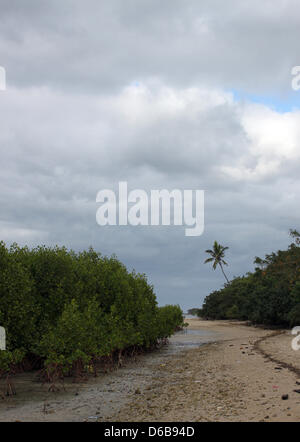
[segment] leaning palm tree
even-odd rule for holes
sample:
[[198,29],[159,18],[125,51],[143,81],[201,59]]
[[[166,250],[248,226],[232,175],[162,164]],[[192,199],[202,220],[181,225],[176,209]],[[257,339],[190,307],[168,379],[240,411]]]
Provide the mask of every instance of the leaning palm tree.
[[213,269],[215,270],[217,266],[218,265],[219,265],[226,280],[229,284],[229,281],[224,271],[223,266],[224,265],[229,265],[224,261],[225,252],[228,248],[221,245],[216,242],[218,241],[214,241],[213,248],[212,250],[209,249],[205,252],[212,256],[211,257],[205,260],[205,263],[213,262]]

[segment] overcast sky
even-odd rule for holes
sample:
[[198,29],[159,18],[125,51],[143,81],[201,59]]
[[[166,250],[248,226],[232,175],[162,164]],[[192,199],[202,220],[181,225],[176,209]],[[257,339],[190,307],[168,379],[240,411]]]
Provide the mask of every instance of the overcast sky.
[[[222,244],[229,246],[227,271],[229,278],[253,270],[253,258],[288,246],[288,228],[300,228],[300,92],[291,88],[291,68],[300,64],[300,4],[298,0],[133,0],[0,0],[0,65],[6,69],[7,90],[0,92],[0,144],[1,154],[0,195],[0,236],[6,243],[64,245],[78,251],[92,246],[104,254],[115,254],[131,269],[146,273],[153,284],[160,304],[179,303],[184,309],[200,306],[205,296],[224,283],[221,272],[203,264],[205,253],[215,239]],[[96,222],[96,193],[102,189],[117,189],[118,181],[127,181],[129,189],[205,189],[205,231],[201,237],[185,237],[183,227],[100,227]]]

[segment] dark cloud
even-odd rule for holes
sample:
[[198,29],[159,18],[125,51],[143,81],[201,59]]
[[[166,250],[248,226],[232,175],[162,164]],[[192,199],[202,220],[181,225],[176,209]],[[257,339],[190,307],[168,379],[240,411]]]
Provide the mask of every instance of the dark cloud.
[[[133,0],[104,2],[88,1],[20,1],[1,2],[0,62],[7,70],[8,91],[0,92],[0,138],[1,160],[0,191],[0,235],[5,241],[33,245],[42,243],[65,245],[76,250],[93,246],[105,254],[115,253],[131,268],[147,273],[156,290],[160,303],[179,303],[185,308],[199,305],[207,293],[223,284],[222,274],[204,265],[205,253],[215,239],[229,246],[227,273],[231,277],[250,270],[254,257],[288,245],[287,230],[299,223],[299,141],[300,113],[296,110],[281,114],[263,104],[236,101],[229,89],[244,89],[251,93],[287,92],[290,87],[290,67],[298,64],[299,5],[293,1],[278,1],[275,9],[273,2],[207,1],[138,2]],[[96,193],[103,188],[116,189],[121,180],[128,181],[129,189],[205,189],[205,234],[195,238],[184,237],[184,227],[99,227],[96,223]]]
[[215,0],[182,2],[177,0],[142,2],[135,0],[112,0],[108,2],[71,0],[46,2],[37,0],[22,2],[14,0],[1,2],[0,58],[7,69],[11,85],[24,86],[46,85],[60,88],[64,91],[89,93],[115,91],[133,81],[139,81],[157,77],[176,87],[199,84],[214,86],[221,83],[224,88],[233,88],[254,93],[288,94],[290,90],[290,73],[292,66],[298,64],[299,5],[297,0],[266,1],[262,3],[257,0],[247,3],[236,0]]

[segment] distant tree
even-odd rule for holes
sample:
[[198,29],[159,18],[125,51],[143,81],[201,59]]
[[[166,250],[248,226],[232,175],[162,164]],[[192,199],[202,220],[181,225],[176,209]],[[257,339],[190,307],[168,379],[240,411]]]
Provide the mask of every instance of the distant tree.
[[212,256],[211,257],[206,259],[205,263],[213,262],[213,269],[215,270],[218,265],[219,265],[226,280],[229,284],[229,281],[224,271],[223,266],[224,265],[228,265],[226,261],[224,259],[225,255],[225,251],[229,248],[223,246],[216,241],[214,241],[213,248],[212,250],[209,249],[205,252]]
[[200,309],[198,308],[190,308],[192,309],[188,309],[187,312],[189,315],[197,316]]
[[293,239],[297,245],[300,245],[300,234],[297,230],[293,229],[290,229],[289,232],[290,235]]
[[[213,292],[206,297],[202,307],[201,316],[206,319],[233,319],[246,320],[258,324],[273,325],[282,327],[291,327],[299,325],[300,321],[300,233],[296,230],[289,230],[293,241],[286,250],[280,250],[267,254],[262,258],[256,257],[254,261],[256,267],[254,272],[248,272],[245,276],[234,278],[220,290]],[[213,251],[208,251],[213,258],[212,252],[217,253]],[[216,267],[217,263],[211,258]]]
[[265,268],[268,263],[267,260],[261,259],[261,258],[256,256],[254,260],[254,264],[258,265],[258,266],[262,271]]

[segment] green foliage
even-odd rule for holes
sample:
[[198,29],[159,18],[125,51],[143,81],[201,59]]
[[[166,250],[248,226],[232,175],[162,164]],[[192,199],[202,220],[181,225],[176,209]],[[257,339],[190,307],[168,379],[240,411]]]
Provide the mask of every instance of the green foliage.
[[219,265],[224,276],[227,282],[229,282],[229,281],[224,271],[223,266],[224,265],[228,265],[226,261],[224,259],[225,255],[225,251],[228,250],[228,247],[225,247],[220,244],[216,241],[214,241],[213,248],[214,249],[210,249],[206,250],[206,253],[210,255],[210,258],[207,258],[204,263],[208,263],[212,262],[213,264],[213,269],[215,270],[218,265]]
[[300,236],[296,230],[291,230],[290,233],[294,241],[285,251],[280,251],[268,255],[263,259],[256,257],[254,262],[257,266],[254,272],[250,273],[243,277],[239,277],[234,279],[222,289],[214,292],[207,296],[199,315],[206,318],[213,319],[234,319],[249,320],[255,323],[280,326],[292,326],[300,324]]
[[199,314],[199,310],[201,309],[198,308],[192,308],[187,310],[187,314],[191,315],[196,316]]
[[7,342],[7,350],[0,352],[0,374],[8,372],[14,364],[19,364],[26,357],[39,358],[49,372],[57,370],[64,374],[73,372],[79,363],[87,370],[94,361],[104,357],[111,357],[115,352],[119,352],[135,346],[148,348],[172,334],[183,322],[182,310],[177,306],[158,307],[153,288],[148,283],[145,275],[128,272],[125,266],[115,257],[103,257],[92,249],[79,253],[57,247],[53,248],[42,246],[31,250],[26,247],[20,248],[15,244],[9,249],[0,241],[0,325],[6,328]]
[[157,323],[158,337],[162,339],[170,337],[174,332],[174,324],[176,324],[176,328],[180,328],[183,327],[184,321],[183,315],[182,311],[178,305],[176,306],[171,305],[167,305],[158,309],[158,314],[157,319]]

